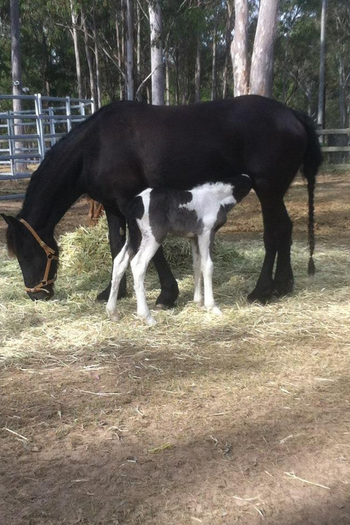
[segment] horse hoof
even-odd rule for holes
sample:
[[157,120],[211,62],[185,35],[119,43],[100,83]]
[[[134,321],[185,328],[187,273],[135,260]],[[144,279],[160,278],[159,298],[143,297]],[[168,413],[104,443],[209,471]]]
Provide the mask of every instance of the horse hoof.
[[255,290],[252,291],[247,297],[248,302],[253,303],[257,302],[258,303],[265,305],[268,303],[271,298],[271,294],[264,294],[260,293]]
[[293,291],[294,287],[294,283],[295,282],[292,281],[285,283],[279,283],[281,284],[276,283],[274,284],[273,297],[277,298],[284,297],[291,294]]
[[113,322],[119,322],[120,318],[119,314],[116,312],[111,313],[107,312],[109,319]]
[[177,285],[170,290],[162,290],[156,301],[156,308],[161,309],[161,310],[174,308],[177,297],[178,299],[179,291]]
[[209,311],[216,316],[221,316],[222,314],[221,310],[216,306],[214,307]]
[[158,310],[168,310],[173,308],[175,306],[173,305],[168,305],[160,303],[156,303],[155,305],[155,309]]

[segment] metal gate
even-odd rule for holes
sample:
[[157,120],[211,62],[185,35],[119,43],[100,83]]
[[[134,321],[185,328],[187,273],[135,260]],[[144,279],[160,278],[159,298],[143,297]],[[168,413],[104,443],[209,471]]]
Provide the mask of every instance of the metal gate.
[[345,170],[350,171],[350,128],[345,129],[335,129],[319,130],[318,132],[323,154],[323,170]]
[[[33,95],[0,95],[0,181],[15,180],[30,178],[37,165],[42,161],[47,150],[51,148],[59,139],[72,129],[75,123],[82,121],[94,112],[94,105],[92,100],[67,97],[62,98],[42,96],[40,93]],[[23,108],[20,113],[14,113],[8,106],[12,107],[13,99],[21,99]],[[0,195],[0,200],[24,198],[24,194],[19,194]]]

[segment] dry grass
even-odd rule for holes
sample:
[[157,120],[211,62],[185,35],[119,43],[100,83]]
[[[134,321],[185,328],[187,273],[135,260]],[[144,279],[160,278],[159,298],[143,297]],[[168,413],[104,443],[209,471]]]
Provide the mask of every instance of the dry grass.
[[[218,240],[215,249],[215,295],[224,315],[216,318],[191,302],[193,290],[190,249],[188,242],[178,239],[170,240],[166,246],[167,256],[178,278],[181,292],[178,307],[171,311],[155,313],[158,324],[151,331],[135,317],[135,299],[133,295],[118,304],[123,317],[122,322],[115,324],[107,319],[104,306],[95,302],[96,293],[108,280],[110,268],[106,222],[101,220],[97,228],[91,229],[82,227],[61,237],[60,242],[62,253],[55,300],[48,303],[31,303],[26,297],[21,284],[21,276],[15,260],[5,260],[1,271],[0,324],[3,363],[34,359],[50,360],[55,352],[64,360],[78,359],[90,348],[106,348],[109,344],[117,348],[125,344],[150,345],[190,350],[191,346],[196,347],[202,331],[213,331],[225,334],[225,338],[240,344],[279,345],[282,337],[284,346],[300,344],[302,340],[311,343],[320,339],[326,344],[337,342],[346,344],[350,339],[350,291],[347,267],[348,255],[347,247],[332,248],[318,247],[317,264],[319,270],[313,280],[306,277],[307,251],[305,244],[296,243],[293,248],[293,264],[295,269],[297,288],[293,296],[265,307],[247,304],[245,297],[256,281],[263,254],[261,243],[252,241],[232,243]],[[147,278],[148,300],[151,305],[159,292],[157,276],[150,267]]]

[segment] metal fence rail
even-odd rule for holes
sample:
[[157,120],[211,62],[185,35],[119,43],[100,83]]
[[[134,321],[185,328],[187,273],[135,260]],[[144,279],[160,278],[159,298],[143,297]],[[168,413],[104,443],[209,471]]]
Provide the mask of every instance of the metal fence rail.
[[[49,149],[77,123],[82,121],[94,112],[93,100],[67,97],[50,97],[36,94],[34,95],[0,95],[0,181],[15,180],[30,178],[34,169],[43,159],[47,150]],[[23,110],[17,113],[8,107],[12,105],[14,99],[22,100]],[[17,198],[23,198],[24,194],[0,195],[0,200],[7,200]]]
[[323,169],[350,170],[350,128],[345,129],[336,129],[318,130],[319,138],[321,144],[323,155]]
[[[0,181],[18,180],[29,178],[37,165],[42,161],[47,151],[78,122],[82,121],[94,112],[93,100],[67,97],[48,97],[37,94],[16,96],[12,95],[0,95]],[[350,128],[346,129],[337,129],[319,130],[318,133],[324,157],[323,169],[345,169],[350,171]],[[22,99],[23,109],[20,113],[14,113],[12,109],[13,99]],[[25,194],[11,194],[7,195],[0,195],[0,200],[5,200],[23,198]]]

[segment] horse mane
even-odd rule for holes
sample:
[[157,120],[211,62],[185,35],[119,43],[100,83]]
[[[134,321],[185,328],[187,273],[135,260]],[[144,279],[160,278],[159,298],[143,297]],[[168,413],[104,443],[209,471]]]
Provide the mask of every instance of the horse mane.
[[23,205],[22,212],[25,207],[30,205],[32,195],[36,194],[42,186],[52,180],[50,176],[49,171],[57,170],[58,163],[67,167],[67,155],[72,160],[72,152],[75,152],[75,162],[77,163],[81,157],[81,149],[79,145],[84,138],[89,129],[93,126],[106,111],[110,110],[109,105],[101,109],[83,121],[76,124],[72,130],[65,135],[47,151],[44,158],[36,170],[32,175],[26,191],[26,196]]

